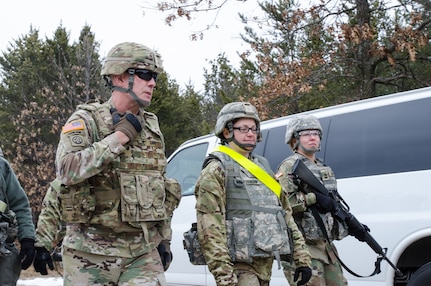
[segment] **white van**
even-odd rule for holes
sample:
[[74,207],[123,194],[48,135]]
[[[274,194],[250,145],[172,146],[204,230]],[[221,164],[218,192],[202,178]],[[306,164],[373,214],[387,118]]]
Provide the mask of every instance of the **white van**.
[[[321,150],[317,155],[328,165],[332,167],[338,180],[339,192],[350,207],[350,211],[360,221],[371,229],[370,233],[383,248],[387,248],[387,257],[405,274],[400,278],[395,278],[395,272],[385,260],[381,261],[381,274],[366,278],[357,278],[344,271],[350,286],[368,285],[416,285],[431,285],[431,88],[419,89],[340,105],[306,112],[303,114],[312,114],[319,118],[323,128],[323,134]],[[206,266],[195,266],[190,263],[186,252],[183,247],[183,233],[191,227],[191,223],[196,221],[194,190],[194,185],[199,175],[204,157],[216,147],[218,140],[215,135],[208,135],[184,142],[170,157],[166,175],[177,179],[182,186],[183,196],[179,208],[175,211],[172,223],[173,227],[173,262],[166,274],[169,285],[215,285],[214,279]],[[292,153],[285,141],[286,126],[291,116],[280,118],[261,122],[263,141],[258,144],[254,152],[266,157],[275,171],[282,160]],[[369,275],[373,270],[377,255],[368,245],[349,236],[343,240],[336,243],[342,261],[355,272],[362,275]],[[271,285],[288,285],[283,273],[274,266]]]

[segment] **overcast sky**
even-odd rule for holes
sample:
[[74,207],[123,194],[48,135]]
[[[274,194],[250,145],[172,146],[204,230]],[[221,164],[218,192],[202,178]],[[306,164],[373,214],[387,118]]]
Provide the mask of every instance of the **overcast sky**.
[[164,14],[157,11],[145,10],[145,17],[143,6],[155,5],[156,0],[127,0],[123,1],[105,0],[77,0],[71,1],[49,0],[22,0],[20,1],[6,1],[2,3],[2,15],[0,19],[1,32],[0,37],[0,51],[5,51],[11,42],[28,33],[31,26],[39,31],[41,39],[45,37],[52,38],[55,29],[61,24],[70,34],[71,41],[76,41],[84,25],[88,24],[95,35],[97,41],[101,42],[100,55],[104,57],[111,47],[118,43],[126,41],[135,41],[156,49],[162,54],[165,69],[182,87],[191,81],[197,90],[202,89],[203,79],[203,69],[210,67],[208,61],[216,59],[219,54],[224,52],[233,65],[237,65],[239,61],[237,52],[245,51],[248,47],[240,38],[239,34],[243,32],[243,26],[239,20],[238,11],[252,13],[259,11],[257,0],[249,0],[245,2],[234,0],[228,0],[224,8],[220,11],[216,24],[220,27],[206,32],[204,40],[200,41],[192,41],[188,38],[192,31],[199,30],[206,26],[215,14],[198,14],[198,18],[193,21],[180,20],[171,27],[164,24]]

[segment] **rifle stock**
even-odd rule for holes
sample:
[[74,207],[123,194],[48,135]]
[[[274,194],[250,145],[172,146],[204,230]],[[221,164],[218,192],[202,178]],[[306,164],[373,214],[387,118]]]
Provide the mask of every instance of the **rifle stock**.
[[[336,210],[333,213],[334,216],[340,220],[345,222],[349,229],[361,230],[364,234],[363,241],[366,242],[373,251],[387,261],[389,265],[393,268],[398,276],[402,276],[402,272],[392,263],[386,255],[386,252],[371,235],[368,229],[361,223],[358,220],[354,215],[350,213],[349,208],[345,203],[343,204],[339,202],[345,202],[340,195],[336,191],[336,193],[328,191],[326,188],[314,175],[305,165],[300,159],[297,159],[294,165],[291,173],[303,182],[309,185],[311,188],[324,195],[331,197],[336,200],[337,204]],[[360,241],[363,240],[356,237],[354,237]]]

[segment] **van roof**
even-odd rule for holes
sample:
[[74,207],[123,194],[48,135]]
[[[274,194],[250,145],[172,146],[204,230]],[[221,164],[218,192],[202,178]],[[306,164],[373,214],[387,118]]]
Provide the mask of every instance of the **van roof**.
[[[430,97],[431,95],[431,87],[424,88],[418,89],[375,97],[341,104],[318,109],[310,110],[300,114],[312,114],[317,117],[320,118],[341,114],[387,105]],[[276,126],[280,126],[281,122],[285,125],[284,119],[296,116],[298,114],[291,114],[289,115],[264,121],[261,122],[261,127],[270,128]],[[190,139],[181,144],[180,146],[188,145],[196,142],[205,141],[209,138],[217,138],[214,133]]]
[[[321,118],[341,114],[367,109],[373,108],[385,105],[389,105],[407,101],[416,100],[424,98],[427,98],[431,96],[431,87],[424,88],[412,90],[371,98],[360,100],[327,107],[323,108],[306,111],[301,113],[305,115],[308,114],[312,114],[317,117]],[[287,118],[296,116],[298,114],[293,114],[281,117],[264,121],[261,122],[261,126],[265,126],[267,128],[274,125],[279,127],[279,121],[283,121]]]

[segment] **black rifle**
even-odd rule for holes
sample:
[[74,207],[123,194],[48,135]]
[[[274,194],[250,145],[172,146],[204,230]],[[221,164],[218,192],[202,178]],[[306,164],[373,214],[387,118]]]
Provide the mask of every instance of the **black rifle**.
[[326,188],[314,175],[305,165],[299,158],[295,163],[293,167],[292,174],[312,188],[318,192],[333,199],[338,203],[335,209],[332,213],[335,217],[341,221],[345,222],[349,229],[358,230],[364,234],[363,241],[367,243],[373,251],[387,261],[390,266],[395,270],[397,276],[403,276],[402,272],[392,263],[386,255],[386,252],[370,234],[368,229],[361,223],[357,219],[354,215],[349,212],[349,207],[337,191],[331,192],[326,189]]

